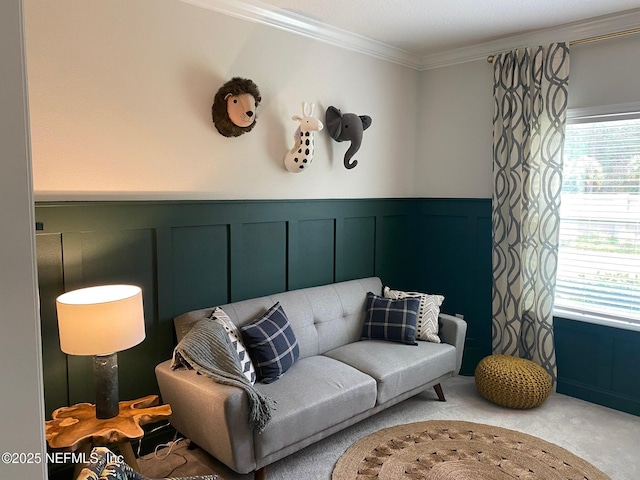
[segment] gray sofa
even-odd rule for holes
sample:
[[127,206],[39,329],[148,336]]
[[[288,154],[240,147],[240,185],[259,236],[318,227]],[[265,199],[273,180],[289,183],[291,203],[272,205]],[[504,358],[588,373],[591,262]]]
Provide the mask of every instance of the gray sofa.
[[[381,296],[382,284],[378,277],[368,278],[291,291],[220,306],[237,326],[247,324],[279,301],[287,315],[299,344],[300,358],[281,378],[270,384],[254,384],[259,391],[278,402],[273,417],[261,434],[248,427],[248,401],[246,393],[239,388],[220,384],[192,370],[172,369],[170,359],[156,366],[156,374],[163,401],[171,405],[172,411],[171,423],[179,432],[233,470],[243,474],[255,471],[255,479],[265,478],[267,465],[335,433],[430,387],[434,387],[439,399],[445,401],[440,382],[457,374],[461,366],[467,323],[456,317],[440,314],[440,344],[421,341],[415,346],[381,340],[359,340],[365,315],[365,300],[368,291]],[[197,321],[209,315],[213,308],[185,313],[174,320],[178,342]]]

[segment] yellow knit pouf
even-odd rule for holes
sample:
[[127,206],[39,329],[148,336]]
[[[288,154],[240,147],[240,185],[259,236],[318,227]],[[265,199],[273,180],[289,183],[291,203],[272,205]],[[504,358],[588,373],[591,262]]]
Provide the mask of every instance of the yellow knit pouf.
[[483,358],[477,366],[475,372],[475,384],[480,394],[489,401],[499,405],[513,408],[526,409],[541,405],[550,396],[552,384],[550,375],[539,365],[529,360],[511,356],[496,354]]

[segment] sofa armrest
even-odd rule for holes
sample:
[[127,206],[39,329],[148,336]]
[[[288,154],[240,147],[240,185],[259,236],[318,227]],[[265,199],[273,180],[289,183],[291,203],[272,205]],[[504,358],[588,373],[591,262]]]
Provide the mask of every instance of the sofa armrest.
[[253,433],[248,424],[248,397],[242,389],[217,383],[207,376],[197,374],[194,370],[180,369],[172,370],[170,360],[157,365],[155,371],[163,402],[168,403],[173,411],[170,420],[176,430],[222,462],[239,473],[248,473],[256,469],[253,438]]
[[442,342],[452,345],[456,348],[456,375],[460,370],[462,363],[463,354],[467,328],[467,324],[464,320],[454,316],[442,313],[440,313],[439,318],[440,325],[439,336]]

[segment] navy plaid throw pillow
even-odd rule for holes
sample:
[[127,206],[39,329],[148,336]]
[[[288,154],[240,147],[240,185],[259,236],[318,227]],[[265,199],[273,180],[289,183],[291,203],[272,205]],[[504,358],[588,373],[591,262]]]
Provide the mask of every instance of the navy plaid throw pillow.
[[369,292],[366,301],[366,316],[362,332],[361,339],[374,339],[395,341],[417,346],[415,339],[417,314],[419,310],[420,299],[416,297],[409,297],[395,300],[381,297]]
[[299,357],[299,349],[297,341],[288,319],[279,302],[260,317],[251,323],[240,328],[245,345],[253,362],[259,382],[270,383],[281,377],[294,363]]

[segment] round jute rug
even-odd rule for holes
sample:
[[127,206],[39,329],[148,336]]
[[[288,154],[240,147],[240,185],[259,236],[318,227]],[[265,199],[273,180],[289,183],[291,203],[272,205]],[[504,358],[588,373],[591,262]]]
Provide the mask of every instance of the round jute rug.
[[608,476],[587,462],[563,448],[530,435],[499,427],[462,421],[425,421],[386,428],[361,439],[349,448],[337,462],[332,475],[332,480],[365,480],[369,479],[388,480],[412,479],[439,480],[505,480],[509,479],[532,480],[611,480]]

